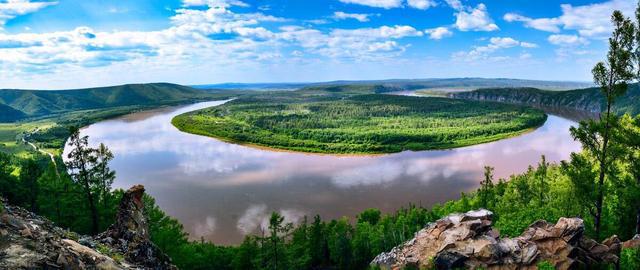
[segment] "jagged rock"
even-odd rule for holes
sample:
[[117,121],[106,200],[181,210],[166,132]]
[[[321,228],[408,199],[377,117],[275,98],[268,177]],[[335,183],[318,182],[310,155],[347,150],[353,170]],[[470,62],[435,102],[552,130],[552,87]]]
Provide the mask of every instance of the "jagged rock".
[[640,248],[640,234],[636,234],[631,240],[627,241],[622,244],[623,248]]
[[600,243],[584,236],[584,222],[577,218],[561,218],[555,225],[544,221],[538,221],[530,225],[521,236],[513,238],[499,238],[499,234],[491,226],[493,214],[487,210],[482,209],[461,214],[453,214],[429,224],[417,233],[414,238],[388,252],[379,255],[370,263],[385,269],[402,269],[406,267],[446,269],[462,268],[507,269],[537,269],[537,264],[544,261],[551,263],[558,269],[574,269],[600,263],[617,263],[622,244],[616,235]]
[[[92,269],[108,270],[127,269],[177,269],[170,262],[169,258],[150,242],[149,237],[147,220],[143,213],[142,197],[145,189],[141,186],[136,186],[125,193],[118,212],[117,222],[110,227],[108,231],[95,238],[84,236],[77,236],[71,237],[78,240],[69,239],[72,233],[58,227],[45,218],[36,215],[22,208],[9,205],[2,201],[3,206],[0,215],[0,269],[67,269],[71,270]],[[98,246],[105,253],[97,251]]]
[[113,247],[124,255],[127,260],[142,266],[154,269],[176,269],[171,263],[169,258],[164,254],[150,241],[148,224],[144,212],[144,205],[142,200],[145,190],[142,185],[136,185],[126,191],[121,201],[116,218],[116,222],[110,226],[108,230],[98,236],[96,240]]

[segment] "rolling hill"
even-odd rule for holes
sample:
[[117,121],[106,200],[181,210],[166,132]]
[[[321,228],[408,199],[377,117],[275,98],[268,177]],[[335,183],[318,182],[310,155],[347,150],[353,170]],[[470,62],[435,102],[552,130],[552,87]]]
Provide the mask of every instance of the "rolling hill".
[[0,121],[15,121],[27,117],[36,117],[81,110],[135,105],[140,106],[166,105],[230,97],[238,92],[226,90],[207,91],[179,85],[166,83],[152,83],[150,84],[134,84],[106,87],[70,90],[26,90],[8,89],[0,90],[0,103],[4,108],[0,107],[1,112],[9,112]]
[[26,114],[7,105],[1,104],[0,105],[0,122],[7,122],[14,121],[22,119],[26,117]]

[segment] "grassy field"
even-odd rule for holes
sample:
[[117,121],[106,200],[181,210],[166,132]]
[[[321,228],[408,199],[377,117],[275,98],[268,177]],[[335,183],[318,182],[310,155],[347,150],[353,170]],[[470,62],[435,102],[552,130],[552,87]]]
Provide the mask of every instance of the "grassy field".
[[366,93],[385,92],[374,89],[348,87],[337,89],[327,89],[317,88],[291,92],[240,98],[223,105],[177,116],[172,122],[179,129],[186,132],[218,138],[230,142],[304,152],[352,154],[389,153],[407,150],[423,150],[453,148],[493,141],[520,134],[543,124],[547,116],[539,110],[489,102],[480,102],[431,97],[427,98],[371,94]]

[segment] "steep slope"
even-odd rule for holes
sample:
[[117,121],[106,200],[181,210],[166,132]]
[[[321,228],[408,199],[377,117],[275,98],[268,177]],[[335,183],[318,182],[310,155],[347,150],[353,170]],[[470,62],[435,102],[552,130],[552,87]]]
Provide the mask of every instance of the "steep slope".
[[0,122],[11,122],[19,120],[26,117],[26,114],[7,105],[1,104],[0,105]]
[[219,98],[225,96],[224,91],[206,91],[179,85],[164,83],[153,83],[151,84],[132,84],[117,86],[71,90],[40,91],[36,90],[18,90],[10,89],[0,90],[0,104],[11,106],[29,116],[40,116],[77,110],[91,109],[135,105],[159,105]]
[[[547,91],[534,88],[488,88],[467,92],[451,93],[447,96],[454,98],[480,100],[484,100],[540,106],[558,107],[562,107],[593,112],[601,112],[604,108],[604,98],[601,94],[599,88],[592,88],[564,91]],[[627,93],[616,100],[614,107],[614,111],[619,114],[628,113],[635,115],[640,113],[640,85],[634,84],[629,86]]]

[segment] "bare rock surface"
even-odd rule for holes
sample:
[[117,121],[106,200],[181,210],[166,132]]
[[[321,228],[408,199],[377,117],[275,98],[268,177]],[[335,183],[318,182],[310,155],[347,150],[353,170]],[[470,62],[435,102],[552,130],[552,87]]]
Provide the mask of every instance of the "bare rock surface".
[[417,233],[414,238],[386,253],[379,254],[370,264],[386,269],[403,269],[407,268],[428,269],[453,269],[457,268],[480,269],[536,269],[539,262],[547,262],[559,269],[578,269],[601,263],[617,264],[621,249],[628,244],[622,242],[615,235],[599,243],[584,235],[584,222],[578,218],[561,218],[554,224],[543,221],[538,221],[530,225],[520,236],[513,238],[500,238],[498,232],[492,228],[492,212],[481,209],[461,214],[453,214],[429,224]]
[[0,269],[102,269],[106,270],[129,269],[177,269],[170,262],[169,258],[157,249],[149,240],[147,221],[143,214],[141,199],[145,189],[141,186],[136,186],[126,192],[120,206],[116,223],[112,225],[108,231],[95,238],[85,236],[81,236],[58,227],[48,220],[22,208],[8,205],[3,201],[3,207],[0,213]]

